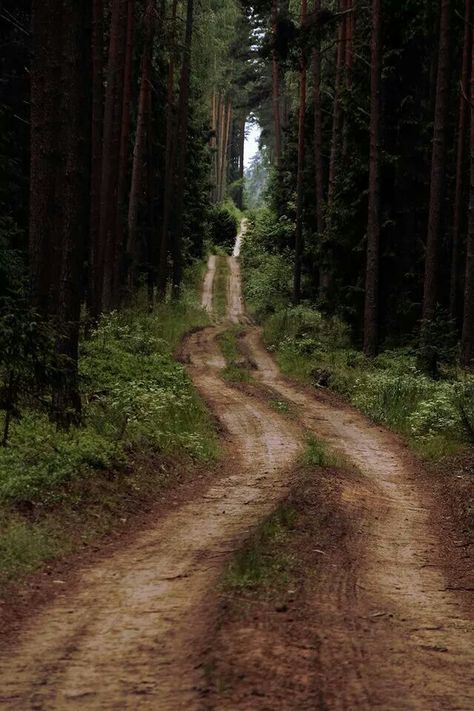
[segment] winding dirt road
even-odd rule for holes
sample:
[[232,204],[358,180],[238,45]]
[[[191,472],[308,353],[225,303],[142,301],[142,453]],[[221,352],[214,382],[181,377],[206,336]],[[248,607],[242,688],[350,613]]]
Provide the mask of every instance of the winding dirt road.
[[[463,598],[450,589],[437,554],[438,542],[428,523],[429,499],[420,492],[415,465],[396,437],[368,423],[361,415],[285,381],[262,346],[258,330],[248,324],[243,305],[237,256],[229,259],[228,321],[247,325],[243,344],[260,381],[297,406],[299,423],[275,412],[264,402],[224,383],[219,374],[225,365],[216,340],[226,324],[211,327],[190,336],[184,349],[190,375],[227,433],[228,469],[218,481],[210,481],[203,494],[171,511],[124,548],[81,572],[79,593],[65,593],[28,623],[15,643],[0,654],[0,708],[9,711],[84,709],[151,711],[206,708],[204,663],[219,596],[217,585],[225,563],[249,532],[287,493],[292,483],[292,468],[309,428],[360,469],[361,479],[348,478],[339,503],[346,516],[362,520],[354,565],[340,570],[329,558],[316,593],[326,624],[320,635],[321,709],[414,709],[422,711],[474,709],[474,627]],[[202,306],[211,312],[216,260],[211,258],[204,286]],[[223,703],[221,709],[270,709],[256,698],[251,705]],[[294,709],[290,696],[283,708]]]

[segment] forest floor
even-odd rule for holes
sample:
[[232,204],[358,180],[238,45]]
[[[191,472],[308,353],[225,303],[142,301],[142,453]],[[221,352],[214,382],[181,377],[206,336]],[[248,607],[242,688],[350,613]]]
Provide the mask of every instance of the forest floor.
[[[397,436],[377,426],[339,400],[283,379],[246,315],[242,299],[238,257],[228,258],[228,317],[187,337],[180,353],[195,384],[219,422],[226,455],[222,471],[185,488],[136,532],[106,555],[82,565],[73,583],[27,620],[19,633],[4,644],[0,654],[0,707],[5,710],[122,709],[164,710],[189,709],[375,709],[474,709],[474,653],[473,592],[463,540],[426,473]],[[262,523],[286,500],[296,510],[296,524],[280,544],[293,563],[289,581],[275,595],[230,595],[223,581],[226,569]],[[221,377],[227,365],[218,341],[233,324],[242,324],[238,339],[239,354],[249,367],[251,383],[233,383]],[[340,457],[341,465],[311,469],[300,464],[309,432],[315,435]],[[217,259],[210,257],[202,304],[211,312]],[[291,412],[278,411],[273,402],[286,402]]]

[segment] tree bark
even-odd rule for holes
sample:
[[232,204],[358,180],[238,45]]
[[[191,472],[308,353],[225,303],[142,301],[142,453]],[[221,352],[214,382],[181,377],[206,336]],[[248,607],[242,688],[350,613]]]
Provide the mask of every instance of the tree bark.
[[[346,15],[339,23],[337,34],[336,70],[332,122],[332,126],[330,150],[328,187],[327,198],[328,218],[325,225],[325,229],[331,225],[336,190],[337,176],[337,171],[341,146],[341,137],[343,124],[342,105],[341,101],[345,58],[345,53]],[[320,276],[320,295],[327,298],[332,282],[332,271],[328,264],[329,254],[323,254]],[[346,8],[343,0],[339,0],[338,6],[341,12]]]
[[431,172],[430,195],[425,267],[423,306],[423,318],[424,322],[430,321],[434,317],[438,300],[439,284],[438,286],[440,228],[446,164],[446,127],[450,82],[449,70],[450,64],[450,0],[441,0],[441,12],[439,42],[437,82]]
[[116,225],[117,245],[116,256],[117,262],[114,272],[114,277],[119,282],[114,284],[114,292],[119,294],[120,288],[120,276],[125,271],[122,257],[124,250],[125,232],[124,228],[127,199],[127,187],[129,171],[129,160],[130,152],[129,148],[131,117],[131,101],[133,66],[134,33],[135,21],[135,0],[127,0],[127,22],[126,47],[123,84],[122,113],[117,194],[117,204]]
[[465,280],[464,309],[461,347],[461,363],[464,367],[474,369],[474,107],[474,43],[472,43],[471,58],[470,103],[470,177],[469,200],[469,212]]
[[245,131],[247,116],[244,114],[241,120],[240,126],[239,139],[239,176],[240,184],[238,198],[238,206],[240,210],[244,210],[244,188],[245,166]]
[[[61,0],[32,0],[32,51],[33,55],[31,69],[31,113],[30,124],[31,134],[29,252],[31,287],[33,304],[44,318],[53,318],[55,313],[56,292],[59,276],[58,264],[59,260],[57,236],[60,214],[60,205],[56,204],[57,184],[60,180],[58,168],[61,158],[59,142],[60,118],[57,108],[61,100],[61,81],[62,59],[61,55],[62,9]],[[53,16],[57,19],[54,27],[52,21]]]
[[[277,168],[281,165],[281,126],[280,103],[280,87],[279,66],[277,54],[275,46],[272,51],[272,100],[274,128],[275,152],[275,164]],[[278,9],[278,0],[272,0],[272,11],[271,16],[273,41],[275,44],[277,33]]]
[[378,349],[379,276],[380,246],[380,128],[381,106],[381,0],[372,0],[372,29],[371,52],[371,94],[370,127],[369,190],[368,222],[367,233],[367,252],[366,275],[364,321],[364,353],[369,356],[375,356]]
[[186,25],[183,58],[180,81],[180,90],[178,120],[178,150],[176,192],[176,215],[173,250],[173,294],[175,298],[179,296],[182,279],[182,268],[183,264],[182,243],[184,195],[187,159],[188,126],[189,120],[189,97],[192,45],[194,10],[194,0],[187,0],[187,6]]
[[[163,207],[158,274],[158,297],[163,300],[166,295],[166,289],[168,278],[168,255],[171,200],[174,181],[176,146],[176,134],[174,124],[175,58],[176,47],[175,42],[177,6],[177,0],[173,0],[171,16],[171,32],[170,55],[168,71],[166,117],[165,175],[164,180]],[[214,94],[213,96],[213,111],[214,109]]]
[[88,224],[90,153],[90,109],[89,100],[90,82],[87,70],[90,54],[90,5],[69,0],[34,0],[32,6],[33,53],[31,93],[31,156],[30,255],[34,302],[42,315],[56,330],[56,356],[54,372],[51,382],[51,418],[62,428],[80,420],[81,404],[78,386],[78,348],[82,277]]
[[224,157],[225,118],[226,114],[225,108],[226,104],[225,95],[220,95],[219,99],[218,122],[218,131],[217,154],[217,202],[222,202],[222,165]]
[[[329,209],[333,206],[336,186],[336,177],[341,139],[342,119],[342,110],[341,99],[345,53],[345,18],[339,24],[337,36],[336,73],[333,111],[332,130],[329,171],[328,202]],[[339,6],[343,9],[343,4]]]
[[224,200],[227,184],[227,175],[228,157],[230,133],[232,121],[232,103],[230,99],[227,99],[227,104],[224,109],[223,143],[222,150],[220,184],[220,201]]
[[127,252],[129,260],[129,286],[133,288],[141,255],[141,247],[138,237],[138,221],[139,207],[142,195],[144,172],[144,163],[146,151],[147,118],[151,91],[151,77],[153,42],[155,27],[154,13],[155,9],[155,0],[148,0],[144,15],[145,39],[141,61],[140,74],[140,84],[136,132],[133,156],[132,174],[128,215],[128,229]]
[[63,38],[62,59],[63,73],[60,112],[62,127],[60,134],[60,146],[64,157],[60,168],[61,176],[57,198],[63,201],[61,229],[56,236],[60,243],[61,260],[60,265],[57,312],[59,331],[57,347],[57,367],[53,382],[52,399],[52,418],[61,428],[80,422],[81,402],[78,385],[78,355],[82,281],[86,239],[88,224],[90,151],[90,83],[88,75],[84,68],[89,64],[90,48],[90,38],[87,33],[90,22],[88,3],[78,3],[74,0],[63,0]]
[[110,311],[118,306],[118,295],[113,288],[116,283],[115,272],[117,265],[117,244],[116,225],[118,186],[118,176],[123,99],[123,86],[125,51],[125,32],[127,12],[127,0],[112,0],[109,49],[106,76],[106,85],[104,117],[100,216],[99,259],[100,296],[99,305],[100,310]]
[[[303,217],[304,166],[305,160],[305,121],[306,99],[307,61],[306,52],[303,47],[301,59],[300,78],[299,115],[298,138],[298,154],[297,177],[296,202],[295,257],[294,272],[293,295],[293,303],[298,304],[301,298],[301,282],[302,262],[304,250]],[[301,26],[305,27],[307,16],[307,0],[302,0],[301,7]]]
[[[315,160],[315,187],[317,231],[320,239],[323,234],[325,229],[324,178],[323,157],[322,153],[323,147],[323,119],[321,97],[321,48],[319,32],[313,52],[313,65],[314,117],[314,138]],[[321,9],[321,0],[315,0],[314,5],[314,12],[317,16]]]
[[456,322],[459,317],[459,287],[461,227],[463,210],[463,174],[468,108],[464,95],[468,96],[471,65],[470,60],[471,56],[472,30],[471,24],[472,18],[472,0],[465,0],[464,30],[463,53],[461,75],[462,90],[459,97],[457,141],[454,206],[453,213],[453,224],[451,252],[450,296],[449,303],[450,316]]
[[99,257],[100,201],[102,169],[102,151],[104,104],[104,56],[103,52],[104,32],[104,13],[103,0],[93,0],[92,13],[91,51],[92,55],[92,95],[91,162],[90,217],[89,265],[87,302],[89,315],[94,319],[98,317],[100,310],[97,291],[100,290]]

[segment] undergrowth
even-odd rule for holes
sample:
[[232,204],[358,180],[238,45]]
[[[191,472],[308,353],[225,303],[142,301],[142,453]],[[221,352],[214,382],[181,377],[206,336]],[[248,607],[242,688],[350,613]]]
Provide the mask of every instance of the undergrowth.
[[272,588],[285,585],[288,580],[288,574],[291,564],[291,560],[284,552],[284,541],[291,531],[297,515],[294,508],[285,503],[279,506],[276,511],[262,523],[243,549],[239,551],[229,566],[224,579],[224,587],[229,590],[238,591]]
[[234,382],[248,382],[252,379],[249,371],[242,362],[241,354],[240,356],[237,343],[242,330],[241,326],[236,325],[219,335],[218,340],[220,347],[226,361],[226,366],[221,375],[227,380]]
[[325,467],[336,466],[340,463],[335,454],[329,451],[327,445],[323,442],[319,440],[313,435],[307,435],[305,451],[303,457],[303,464],[310,466],[314,466]]
[[0,449],[0,582],[30,571],[41,561],[64,550],[67,544],[62,531],[54,532],[54,521],[60,508],[94,504],[95,496],[88,497],[98,481],[105,482],[100,509],[94,516],[107,518],[105,508],[120,509],[120,502],[115,501],[115,492],[120,490],[129,497],[135,496],[134,487],[160,488],[165,478],[162,471],[132,473],[126,471],[139,454],[140,461],[176,457],[193,462],[208,462],[216,458],[218,450],[217,438],[209,415],[182,365],[176,362],[173,354],[185,333],[207,323],[207,316],[197,305],[196,283],[200,275],[197,271],[180,301],[161,305],[152,313],[138,307],[104,316],[88,339],[81,343],[80,365],[83,425],[68,431],[57,430],[41,409],[25,408],[21,418],[12,423],[9,445]]
[[352,346],[348,327],[340,319],[324,317],[313,305],[291,306],[291,261],[285,255],[277,254],[272,246],[285,236],[285,225],[276,222],[266,209],[254,219],[243,246],[242,262],[245,298],[252,315],[263,324],[264,340],[268,349],[273,352],[282,371],[292,378],[317,387],[328,387],[340,394],[376,422],[383,424],[408,437],[415,449],[424,457],[438,459],[474,442],[474,376],[445,365],[438,380],[431,379],[419,369],[416,351],[408,349],[389,350],[370,360]]
[[225,317],[227,312],[229,267],[228,266],[227,258],[223,256],[218,256],[217,259],[216,270],[213,293],[213,307],[216,318],[221,319]]

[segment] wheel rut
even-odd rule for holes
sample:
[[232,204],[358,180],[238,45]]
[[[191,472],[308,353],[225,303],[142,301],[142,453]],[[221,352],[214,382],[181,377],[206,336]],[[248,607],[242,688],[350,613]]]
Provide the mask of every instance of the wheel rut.
[[345,665],[344,687],[335,698],[333,689],[327,689],[331,709],[364,708],[403,709],[474,709],[474,624],[471,605],[464,605],[457,595],[451,591],[438,556],[440,541],[429,522],[430,495],[420,490],[418,474],[420,466],[396,436],[370,423],[356,411],[340,403],[336,404],[286,380],[264,348],[258,329],[248,329],[244,337],[245,352],[256,367],[256,377],[295,406],[301,423],[357,467],[364,480],[356,484],[350,478],[343,487],[340,504],[349,519],[356,517],[360,521],[358,549],[362,541],[364,553],[351,571],[328,568],[328,593],[339,599],[338,610],[321,598],[320,605],[328,605],[328,618],[333,620],[322,632],[320,658],[326,680],[331,680],[333,666]]
[[[15,645],[0,654],[1,680],[0,707],[6,710],[121,709],[168,710],[201,708],[201,692],[206,680],[202,666],[210,616],[215,609],[217,585],[225,563],[243,539],[287,492],[291,482],[291,465],[300,450],[299,431],[287,427],[285,420],[262,404],[225,385],[219,374],[224,363],[216,340],[220,327],[211,327],[189,337],[185,350],[189,371],[196,385],[228,432],[226,474],[216,482],[211,482],[203,495],[170,512],[123,550],[82,572],[78,592],[73,595],[65,594],[35,618],[23,631]],[[203,304],[212,304],[212,287],[215,262],[211,259],[203,294]]]
[[[65,592],[27,624],[15,642],[0,652],[0,708],[8,711],[85,709],[151,711],[207,708],[205,664],[218,598],[218,583],[226,562],[250,532],[292,488],[292,470],[307,429],[326,441],[357,467],[361,475],[342,481],[338,503],[341,515],[354,522],[351,563],[340,566],[327,555],[313,594],[319,620],[317,666],[320,709],[365,709],[468,710],[474,708],[474,641],[472,617],[455,593],[450,591],[437,556],[438,541],[428,522],[429,499],[419,487],[416,464],[396,437],[368,423],[360,414],[285,381],[261,343],[259,330],[249,324],[242,298],[238,257],[229,257],[228,321],[247,325],[243,343],[256,367],[255,376],[295,405],[299,420],[291,421],[261,401],[224,382],[220,375],[225,363],[216,341],[226,324],[210,327],[189,336],[183,351],[192,380],[226,431],[226,469],[223,476],[209,483],[202,494],[171,510],[119,551],[81,571],[77,590]],[[271,707],[263,695],[241,704],[225,702],[217,709],[293,709],[291,696]],[[211,313],[216,260],[210,258],[201,303]]]

